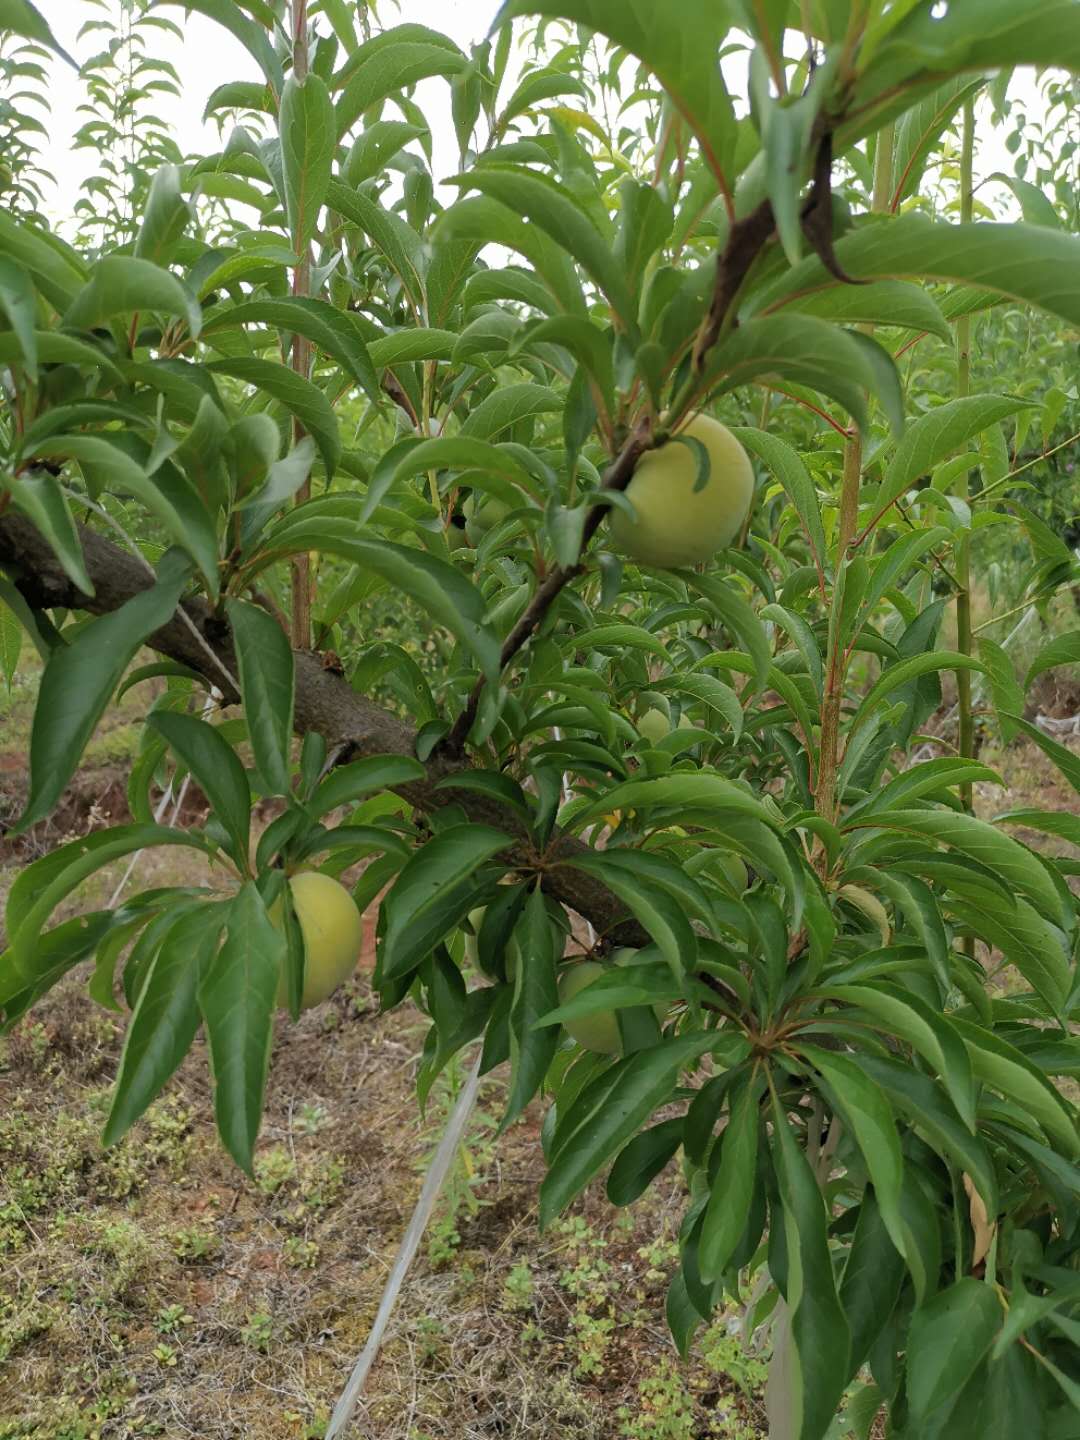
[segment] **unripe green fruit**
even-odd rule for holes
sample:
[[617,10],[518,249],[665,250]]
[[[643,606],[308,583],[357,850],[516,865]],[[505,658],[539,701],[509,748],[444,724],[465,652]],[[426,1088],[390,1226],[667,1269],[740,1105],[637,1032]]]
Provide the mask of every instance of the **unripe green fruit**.
[[676,438],[641,456],[625,493],[635,507],[636,520],[620,509],[613,509],[609,523],[614,540],[632,558],[646,565],[671,568],[696,564],[707,560],[736,537],[749,512],[754,486],[753,469],[744,448],[725,426],[708,416],[697,415],[677,433],[704,445],[709,457],[709,474],[704,484],[698,487],[698,457],[693,447]]
[[470,543],[464,525],[452,522],[446,527],[445,534],[446,542],[449,550],[453,552],[463,548],[468,548]]
[[658,709],[653,708],[646,711],[638,720],[637,727],[640,734],[654,745],[667,736],[671,728],[669,719]]
[[[585,1049],[602,1054],[618,1054],[622,1047],[621,1036],[615,1010],[597,1012],[565,1021],[564,1026],[568,1034]],[[565,1005],[584,988],[605,973],[607,967],[595,961],[585,961],[565,969],[559,980],[559,997],[561,1005]],[[612,953],[612,963],[618,966],[636,963],[639,951],[631,948],[620,948]],[[662,1002],[652,1006],[658,1021],[662,1022],[667,1008]]]
[[[299,872],[288,881],[303,941],[305,954],[305,972],[301,1008],[307,1009],[321,1003],[354,973],[361,949],[363,930],[361,913],[351,895],[335,878],[316,872]],[[286,979],[283,973],[278,987],[277,1004],[283,1008],[288,1004]],[[274,925],[281,926],[281,900],[269,909]]]
[[510,507],[500,500],[480,495],[476,492],[471,492],[462,506],[466,522],[465,529],[468,543],[474,547],[478,545],[492,528],[506,518],[510,511]]

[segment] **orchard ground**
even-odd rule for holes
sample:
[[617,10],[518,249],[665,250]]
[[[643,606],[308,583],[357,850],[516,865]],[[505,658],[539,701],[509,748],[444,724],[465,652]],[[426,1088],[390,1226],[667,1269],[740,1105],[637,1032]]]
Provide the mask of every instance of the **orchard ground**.
[[[0,1440],[87,1440],[154,1435],[219,1440],[302,1440],[319,1435],[366,1333],[462,1069],[444,1074],[423,1118],[417,1116],[413,1078],[425,1020],[409,1006],[380,1017],[365,969],[373,959],[370,927],[361,972],[329,1002],[278,1030],[254,1185],[227,1160],[216,1136],[201,1041],[145,1120],[114,1150],[101,1151],[99,1134],[122,1040],[123,1019],[88,1001],[81,973],[58,986],[0,1046]],[[503,1082],[487,1079],[458,1167],[410,1275],[368,1389],[358,1433],[384,1440],[479,1440],[576,1435],[585,1440],[750,1440],[762,1434],[763,1357],[744,1357],[732,1313],[701,1334],[688,1364],[676,1360],[663,1317],[683,1194],[678,1168],[672,1165],[631,1212],[613,1210],[597,1184],[549,1234],[537,1234],[534,1197],[543,1172],[537,1105],[499,1141],[494,1140]],[[26,860],[75,834],[126,818],[123,777],[148,703],[144,685],[110,711],[57,815],[27,838],[0,842],[0,896]],[[1025,741],[982,757],[1005,777],[1010,793],[987,789],[976,800],[985,815],[1012,805],[1067,809],[1072,801],[1040,750]],[[37,671],[27,658],[10,694],[0,692],[0,804],[5,819],[18,812]],[[159,850],[143,858],[139,879],[146,886],[194,878],[193,862]],[[1039,697],[1044,712],[1062,717],[1080,712],[1080,685],[1060,678]],[[123,870],[122,863],[97,877],[64,914],[107,898]],[[194,793],[183,818],[198,821],[203,801]],[[992,984],[1011,986],[1006,970]]]

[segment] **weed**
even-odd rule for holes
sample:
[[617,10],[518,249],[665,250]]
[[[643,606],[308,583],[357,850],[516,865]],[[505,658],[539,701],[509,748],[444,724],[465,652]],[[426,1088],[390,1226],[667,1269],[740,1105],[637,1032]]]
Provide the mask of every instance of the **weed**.
[[178,1334],[182,1327],[194,1323],[194,1316],[186,1312],[184,1305],[174,1304],[159,1309],[156,1318],[157,1329],[161,1334],[170,1335]]
[[320,1253],[319,1245],[315,1241],[297,1236],[288,1236],[285,1240],[283,1248],[286,1263],[293,1268],[301,1268],[312,1269],[317,1265]]
[[269,1196],[275,1195],[282,1187],[296,1178],[297,1168],[295,1160],[285,1147],[278,1145],[263,1152],[255,1159],[254,1166],[256,1184],[262,1193]]
[[620,1407],[619,1417],[622,1422],[619,1435],[631,1440],[695,1440],[696,1433],[693,1399],[670,1359],[665,1357],[655,1371],[641,1381],[638,1388],[639,1412],[633,1416],[627,1407]]
[[535,1287],[532,1272],[527,1262],[519,1260],[510,1270],[504,1283],[504,1288],[507,1298],[508,1308],[515,1310],[529,1310],[533,1307]]
[[715,1375],[729,1379],[748,1397],[761,1390],[765,1383],[768,1368],[766,1359],[749,1353],[743,1345],[739,1335],[730,1330],[726,1321],[721,1320],[710,1325],[701,1338],[700,1347],[701,1357],[706,1368]]
[[212,1259],[220,1253],[221,1243],[216,1235],[197,1226],[181,1227],[175,1232],[173,1240],[173,1250],[178,1259],[190,1263],[195,1263]]
[[248,1313],[246,1324],[239,1331],[240,1340],[248,1348],[261,1353],[268,1353],[276,1336],[273,1318],[267,1312],[256,1311]]

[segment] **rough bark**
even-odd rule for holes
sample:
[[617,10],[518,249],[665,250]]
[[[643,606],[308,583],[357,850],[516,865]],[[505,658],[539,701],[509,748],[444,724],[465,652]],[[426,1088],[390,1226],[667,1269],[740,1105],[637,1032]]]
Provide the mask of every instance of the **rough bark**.
[[[425,780],[395,788],[413,805],[425,811],[457,803],[471,820],[504,830],[514,841],[505,858],[524,873],[540,874],[546,892],[588,920],[598,934],[619,944],[640,946],[649,942],[646,932],[628,917],[624,904],[594,878],[569,867],[566,863],[589,848],[572,836],[556,834],[540,855],[518,820],[505,808],[476,792],[438,784],[470,768],[464,760],[437,754],[427,763]],[[15,580],[20,591],[35,610],[62,607],[98,614],[111,613],[153,582],[142,561],[91,529],[78,527],[87,571],[96,589],[93,596],[84,595],[65,574],[45,540],[25,518],[9,513],[0,516],[0,564]],[[344,761],[377,754],[415,755],[415,731],[397,716],[354,691],[339,673],[325,667],[319,653],[294,649],[296,673],[295,727],[299,735],[314,731],[325,738],[329,752]],[[226,674],[236,675],[236,658],[229,629],[200,598],[182,604],[188,623],[178,614],[146,641],[151,648],[200,672],[221,691],[227,704],[240,700]]]

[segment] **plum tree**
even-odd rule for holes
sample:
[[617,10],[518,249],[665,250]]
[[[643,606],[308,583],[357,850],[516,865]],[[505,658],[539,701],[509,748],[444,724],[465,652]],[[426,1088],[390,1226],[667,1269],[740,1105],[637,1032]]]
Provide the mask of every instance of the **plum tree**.
[[[634,519],[620,508],[612,511],[610,523],[613,539],[629,556],[643,564],[665,568],[687,566],[704,562],[735,538],[749,514],[754,484],[753,468],[744,448],[723,423],[698,413],[670,441],[639,458],[626,492],[635,509]],[[703,458],[708,457],[707,474],[703,474]]]
[[[304,983],[301,1008],[308,1009],[323,1002],[354,972],[360,953],[363,933],[361,914],[350,892],[334,878],[316,871],[302,871],[290,877],[289,884],[293,903],[303,940],[305,956]],[[277,1001],[283,1008],[287,1003],[286,981],[283,974],[278,990]],[[281,904],[280,900],[269,912],[275,924],[281,926]]]

